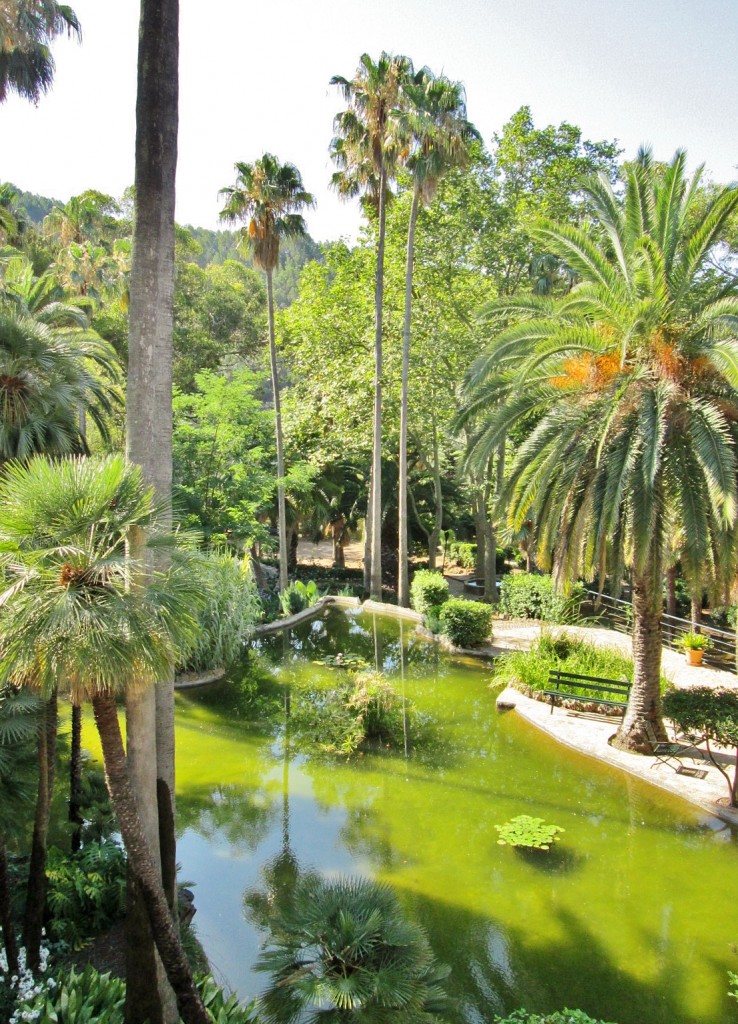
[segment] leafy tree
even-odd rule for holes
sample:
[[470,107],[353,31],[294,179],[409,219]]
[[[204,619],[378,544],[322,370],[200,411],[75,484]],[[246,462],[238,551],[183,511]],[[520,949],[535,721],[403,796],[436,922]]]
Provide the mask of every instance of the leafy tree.
[[701,171],[689,182],[685,176],[685,153],[678,152],[664,174],[657,173],[649,151],[641,151],[627,174],[625,194],[620,200],[603,174],[582,186],[605,238],[601,245],[589,230],[543,222],[532,236],[575,271],[581,282],[562,300],[536,298],[502,301],[488,311],[513,319],[473,367],[466,393],[466,417],[480,417],[471,458],[482,463],[512,427],[539,421],[517,452],[500,503],[512,531],[532,517],[541,564],[553,567],[559,582],[611,571],[617,584],[626,561],[630,564],[633,598],[634,686],[616,743],[630,749],[646,749],[645,722],[660,733],[661,581],[666,531],[683,528],[686,539],[682,560],[688,572],[700,573],[714,550],[714,572],[731,576],[734,563],[736,508],[736,413],[738,409],[738,342],[735,331],[738,298],[736,282],[706,290],[700,281],[705,262],[726,218],[738,207],[738,189],[728,186],[715,195],[697,220],[690,219]]
[[292,163],[281,164],[272,154],[266,153],[252,164],[236,163],[237,181],[235,186],[224,188],[221,192],[227,199],[220,217],[231,222],[241,220],[245,222],[242,232],[244,247],[251,251],[255,264],[264,271],[267,283],[267,301],[269,328],[269,344],[277,453],[277,483],[278,497],[280,590],[286,589],[288,577],[288,555],[286,535],[286,514],[284,480],[285,475],[280,396],[276,354],[273,285],[273,272],[278,263],[281,237],[301,237],[307,231],[300,211],[314,204],[313,196],[305,190],[300,173]]
[[4,4],[0,10],[0,103],[6,100],[10,91],[35,103],[51,88],[55,66],[50,46],[54,39],[65,33],[81,38],[81,28],[74,12],[70,6],[58,3],[54,0],[16,0],[16,2]]
[[142,823],[129,772],[130,738],[126,758],[119,725],[115,694],[149,685],[166,676],[197,635],[196,614],[201,598],[187,564],[176,559],[164,574],[147,570],[147,587],[132,585],[143,567],[125,554],[124,545],[133,530],[151,530],[156,524],[157,507],[152,487],[144,485],[142,471],[117,456],[102,461],[75,459],[51,463],[37,456],[26,466],[17,463],[7,468],[0,486],[0,539],[5,555],[6,588],[0,599],[4,635],[0,647],[0,665],[4,678],[16,686],[31,681],[44,695],[68,686],[75,701],[91,700],[102,747],[107,780],[133,876],[142,893],[146,915],[186,1024],[207,1024],[209,1019],[198,994],[174,924],[158,868]]
[[427,69],[423,69],[404,84],[402,91],[405,110],[401,123],[401,130],[408,138],[412,150],[406,162],[413,179],[413,195],[408,229],[405,286],[405,306],[402,359],[402,388],[400,409],[399,486],[398,604],[409,607],[408,536],[407,494],[408,488],[407,444],[408,414],[408,384],[410,353],[415,235],[419,204],[429,204],[435,194],[440,178],[454,165],[458,166],[467,162],[469,143],[480,135],[466,118],[466,106],[462,85],[440,76],[436,77]]
[[377,240],[375,276],[374,399],[372,461],[370,491],[370,513],[367,519],[367,552],[370,558],[365,558],[365,581],[369,586],[372,599],[381,600],[382,582],[381,525],[382,521],[381,481],[383,349],[384,255],[387,199],[389,188],[400,153],[400,136],[394,129],[401,86],[411,72],[411,63],[407,58],[382,52],[376,64],[366,52],[361,57],[357,72],[351,80],[335,75],[330,83],[338,86],[349,106],[334,119],[335,136],[331,145],[331,154],[339,169],[333,176],[333,183],[341,195],[349,197],[365,193],[368,207],[377,210]]

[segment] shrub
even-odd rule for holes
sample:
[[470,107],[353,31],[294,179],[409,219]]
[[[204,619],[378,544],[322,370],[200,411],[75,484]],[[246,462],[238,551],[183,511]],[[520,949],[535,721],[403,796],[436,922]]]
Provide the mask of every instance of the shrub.
[[711,608],[709,617],[712,623],[718,628],[725,629],[736,630],[738,608],[734,605],[722,605]]
[[559,842],[558,833],[565,831],[561,827],[544,823],[542,819],[525,815],[519,815],[502,825],[495,826],[500,836],[498,844],[533,849],[548,850],[552,842]]
[[431,608],[445,603],[449,597],[449,585],[440,572],[428,570],[418,570],[414,574],[411,585],[411,602],[414,609],[423,615]]
[[450,598],[439,608],[438,617],[441,631],[457,647],[468,648],[485,642],[490,636],[493,610],[487,605],[458,598]]
[[738,806],[738,761],[735,766],[732,780],[718,759],[714,757],[709,747],[709,741],[725,747],[738,748],[738,691],[731,689],[715,689],[705,686],[682,689],[672,689],[665,694],[663,700],[663,712],[676,723],[684,733],[708,740],[708,754],[725,779],[729,789],[731,806]]
[[316,604],[321,596],[316,582],[312,579],[306,583],[298,580],[288,586],[283,592],[280,598],[281,607],[286,616],[294,615]]
[[226,551],[214,551],[203,555],[196,564],[207,600],[199,616],[200,633],[196,645],[184,667],[189,671],[201,672],[231,665],[241,657],[244,645],[261,613],[259,598],[248,563],[236,558]]
[[577,617],[579,606],[586,596],[585,586],[578,582],[574,584],[568,596],[556,591],[551,577],[524,573],[505,576],[501,583],[500,594],[500,610],[511,618],[528,618],[554,622],[574,621]]
[[511,1015],[504,1018],[495,1016],[493,1024],[608,1024],[606,1022],[593,1019],[581,1010],[566,1009],[549,1013],[530,1013],[524,1009],[515,1010]]
[[91,842],[76,854],[69,855],[54,847],[48,850],[46,871],[47,877],[47,900],[51,916],[48,928],[52,940],[65,942],[74,950],[80,949],[88,939],[104,931],[125,914],[126,874],[126,858],[122,849],[110,839],[102,843]]
[[[455,541],[450,544],[449,549],[449,560],[462,568],[473,571],[476,567],[477,547],[476,543]],[[496,572],[501,573],[505,571],[506,567],[506,553],[503,549],[498,547],[496,550]]]

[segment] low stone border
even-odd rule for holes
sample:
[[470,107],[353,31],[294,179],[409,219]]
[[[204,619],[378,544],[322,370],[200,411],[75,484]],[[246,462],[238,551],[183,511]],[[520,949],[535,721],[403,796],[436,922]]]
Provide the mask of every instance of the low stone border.
[[175,677],[174,686],[175,690],[194,688],[206,685],[219,680],[223,678],[226,670],[222,667],[200,673],[185,673]]

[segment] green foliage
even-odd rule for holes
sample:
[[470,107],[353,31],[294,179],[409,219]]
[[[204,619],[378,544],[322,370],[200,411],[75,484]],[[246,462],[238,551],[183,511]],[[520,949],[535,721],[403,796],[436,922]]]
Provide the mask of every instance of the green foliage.
[[246,560],[240,560],[227,551],[211,551],[193,564],[207,600],[198,616],[200,631],[196,645],[189,657],[185,668],[189,671],[205,671],[220,667],[228,667],[241,657],[244,645],[260,615],[261,607],[250,566]]
[[78,853],[69,855],[54,847],[48,850],[46,871],[48,883],[47,900],[51,917],[48,926],[49,936],[56,941],[63,941],[75,950],[80,949],[88,939],[104,931],[125,914],[126,872],[126,858],[122,849],[111,840],[100,843],[91,842]]
[[494,1017],[494,1024],[608,1024],[608,1022],[592,1019],[584,1011],[567,1009],[550,1013],[530,1013],[524,1009],[520,1009],[503,1018],[498,1016]]
[[548,850],[552,842],[560,842],[558,834],[565,830],[561,827],[544,823],[543,819],[526,815],[519,815],[502,825],[496,825],[495,827],[499,834],[498,844],[532,849]]
[[713,647],[713,643],[710,637],[706,634],[692,632],[688,632],[678,637],[676,645],[685,650],[698,650],[705,651],[709,650]]
[[726,605],[722,606],[715,606],[710,609],[710,618],[712,622],[716,627],[735,631],[738,618],[738,607],[735,605]]
[[[454,541],[449,545],[448,552],[449,560],[455,564],[467,570],[474,570],[476,567],[477,545],[470,542]],[[506,567],[506,555],[504,550],[498,547],[496,550],[496,570],[499,574],[504,571]]]
[[437,963],[424,930],[406,919],[393,891],[386,885],[362,879],[345,878],[325,880],[314,874],[298,879],[290,898],[275,904],[270,922],[271,934],[256,968],[270,974],[272,983],[260,1000],[259,1017],[267,1024],[292,1024],[317,1005],[328,1007],[328,1016],[335,1020],[365,1019],[380,1024],[423,1024],[450,1007],[443,986],[449,969]]
[[502,613],[512,618],[523,618],[540,619],[551,622],[564,622],[576,620],[580,603],[584,599],[586,591],[582,583],[576,582],[567,596],[555,589],[551,576],[523,573],[507,575],[501,582],[499,607]]
[[[12,1021],[48,1024],[124,1024],[125,982],[109,973],[101,973],[89,964],[81,973],[73,967],[52,977],[42,979],[31,990],[29,995],[17,1003]],[[196,978],[197,986],[212,1024],[257,1024],[256,1004],[241,1004],[235,995],[228,996],[209,974]]]
[[738,691],[731,689],[714,689],[704,686],[681,689],[671,689],[664,695],[663,702],[664,713],[676,722],[685,733],[704,736],[721,745],[729,747],[738,747]]
[[728,993],[729,997],[738,1000],[738,974],[732,972],[728,972],[728,976],[730,984]]
[[89,964],[81,973],[72,968],[67,972],[59,973],[56,978],[49,978],[37,987],[37,991],[17,1006],[16,1019],[20,1021],[37,1021],[46,1024],[98,1024],[101,1020],[111,1024],[123,1024],[123,1011],[125,1000],[125,984],[123,980],[112,976],[108,973],[101,974]]
[[412,607],[421,614],[426,613],[430,608],[440,605],[447,601],[449,597],[449,585],[440,572],[421,569],[414,573],[410,589]]
[[386,746],[401,747],[404,741],[406,724],[409,731],[415,732],[416,715],[412,702],[403,699],[380,672],[367,671],[352,675],[329,688],[299,687],[293,692],[291,726],[294,740],[301,749],[308,753],[316,748],[325,753],[350,756],[365,744],[380,744]]
[[298,580],[288,586],[280,596],[281,607],[286,616],[294,615],[316,604],[321,596],[317,583],[313,580],[305,582]]
[[[499,659],[495,669],[495,681],[523,689],[541,690],[547,688],[550,670],[556,669],[577,674],[594,676],[616,680],[633,681],[633,660],[614,650],[598,646],[585,640],[563,634],[543,635],[529,650],[512,652]],[[668,684],[662,676],[662,689]],[[587,696],[586,691],[580,691],[584,700]]]
[[451,597],[439,608],[438,619],[441,631],[456,647],[469,648],[483,643],[490,638],[493,611],[490,606],[478,602]]

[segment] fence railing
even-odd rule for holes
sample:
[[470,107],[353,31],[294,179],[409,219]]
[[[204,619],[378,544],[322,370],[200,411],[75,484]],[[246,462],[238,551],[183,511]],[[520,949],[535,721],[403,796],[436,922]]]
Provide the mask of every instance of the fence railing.
[[[713,646],[703,654],[703,662],[721,670],[736,673],[736,634],[701,622],[698,631],[710,637]],[[594,591],[587,591],[588,598],[594,606],[595,614],[604,619],[615,630],[629,634],[632,629],[632,604],[625,600],[613,598],[607,595],[600,595]],[[679,638],[693,629],[691,621],[664,613],[661,620],[662,644],[673,649],[677,648]]]

